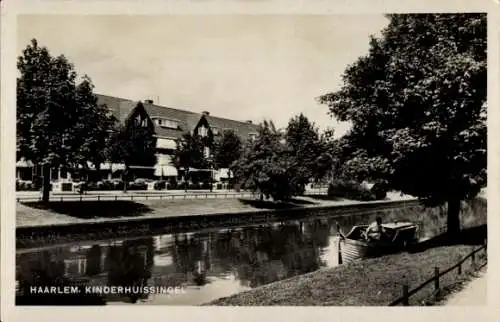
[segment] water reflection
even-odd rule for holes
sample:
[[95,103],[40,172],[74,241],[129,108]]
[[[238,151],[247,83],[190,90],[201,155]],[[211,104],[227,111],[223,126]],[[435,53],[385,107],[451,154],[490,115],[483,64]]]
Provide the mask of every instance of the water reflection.
[[413,220],[419,223],[421,237],[435,234],[444,219],[438,210],[423,212],[418,208],[411,208],[332,218],[308,219],[297,221],[276,222],[263,225],[198,232],[152,236],[128,240],[112,240],[99,244],[85,243],[68,247],[55,247],[41,251],[17,252],[17,277],[18,288],[16,300],[18,304],[65,304],[67,297],[30,296],[29,290],[31,285],[68,285],[75,282],[86,285],[159,286],[182,286],[186,293],[178,295],[164,294],[139,295],[133,294],[121,294],[86,297],[81,296],[71,303],[86,304],[115,303],[119,302],[157,304],[196,305],[262,285],[325,267],[335,266],[338,262],[336,221],[340,224],[342,231],[347,232],[354,225],[372,221],[377,216],[384,216],[385,220]]

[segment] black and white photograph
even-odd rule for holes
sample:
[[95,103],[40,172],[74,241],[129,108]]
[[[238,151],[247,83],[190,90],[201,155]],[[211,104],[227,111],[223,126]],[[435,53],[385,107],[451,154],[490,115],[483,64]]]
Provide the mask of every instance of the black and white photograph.
[[389,307],[393,306],[488,307],[488,290],[487,168],[488,164],[488,14],[484,12],[320,14],[21,14],[17,16],[16,55],[15,199],[15,306],[256,306]]

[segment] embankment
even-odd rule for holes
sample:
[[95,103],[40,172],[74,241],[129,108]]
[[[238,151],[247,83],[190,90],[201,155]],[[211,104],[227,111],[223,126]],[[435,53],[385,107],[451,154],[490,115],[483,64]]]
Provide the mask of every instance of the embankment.
[[259,210],[210,213],[211,214],[196,213],[189,215],[176,216],[150,217],[146,216],[123,219],[113,219],[94,221],[46,225],[21,226],[16,229],[17,248],[29,248],[52,243],[61,243],[79,240],[97,240],[109,238],[130,237],[158,234],[163,234],[224,227],[236,227],[246,225],[253,225],[285,220],[293,220],[303,218],[313,218],[317,217],[350,215],[356,213],[379,211],[390,209],[409,207],[417,207],[419,204],[417,200],[394,201],[350,202],[334,205],[305,206],[287,209]]

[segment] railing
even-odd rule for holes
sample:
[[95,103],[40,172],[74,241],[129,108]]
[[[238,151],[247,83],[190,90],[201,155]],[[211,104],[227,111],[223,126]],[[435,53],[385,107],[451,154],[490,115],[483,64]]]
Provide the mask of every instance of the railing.
[[399,298],[390,303],[389,306],[395,306],[401,304],[404,306],[409,306],[409,298],[421,290],[428,285],[432,283],[434,284],[434,289],[433,296],[437,295],[440,290],[440,278],[456,269],[458,275],[462,275],[462,264],[470,258],[472,267],[479,269],[485,266],[487,262],[487,260],[480,266],[476,268],[476,254],[482,250],[484,250],[485,255],[487,256],[487,244],[485,240],[484,245],[474,250],[462,259],[457,263],[451,267],[441,272],[438,267],[434,267],[434,276],[410,291],[407,283],[402,284],[402,291],[403,295]]
[[[129,201],[140,200],[168,200],[191,199],[219,199],[232,198],[255,197],[255,194],[251,192],[227,193],[190,193],[184,194],[140,193],[131,192],[130,194],[99,194],[85,195],[87,194],[80,195],[76,194],[52,195],[49,198],[50,201],[57,201],[61,202],[74,201],[124,201],[131,200]],[[42,196],[20,196],[16,198],[18,202],[38,202],[42,200]]]

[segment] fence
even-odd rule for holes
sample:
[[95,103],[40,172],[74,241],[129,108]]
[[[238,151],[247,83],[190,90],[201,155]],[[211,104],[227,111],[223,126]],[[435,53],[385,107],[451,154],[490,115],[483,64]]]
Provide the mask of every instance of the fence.
[[[449,268],[441,272],[438,267],[434,267],[434,276],[417,287],[410,291],[407,283],[402,284],[402,296],[389,304],[389,306],[395,306],[401,304],[404,306],[409,306],[409,298],[421,290],[426,286],[432,283],[434,284],[434,289],[433,296],[437,295],[441,289],[440,286],[440,278],[456,269],[458,275],[462,275],[462,266],[470,257],[472,267],[475,268],[476,266],[476,255],[479,251],[484,250],[485,255],[487,256],[487,245],[485,240],[484,245],[474,250],[462,259],[456,264]],[[485,262],[478,268],[481,268],[485,266],[487,262]]]
[[[223,199],[232,198],[255,197],[255,194],[251,192],[242,192],[238,193],[198,193],[176,194],[169,194],[153,193],[149,194],[145,193],[135,194],[136,193],[124,194],[104,194],[82,195],[74,195],[70,194],[57,196],[58,195],[51,195],[49,200],[52,201],[66,202],[75,201],[113,201],[155,200],[168,200],[191,199]],[[17,197],[17,202],[39,202],[43,199],[41,196],[23,196],[21,197]]]

